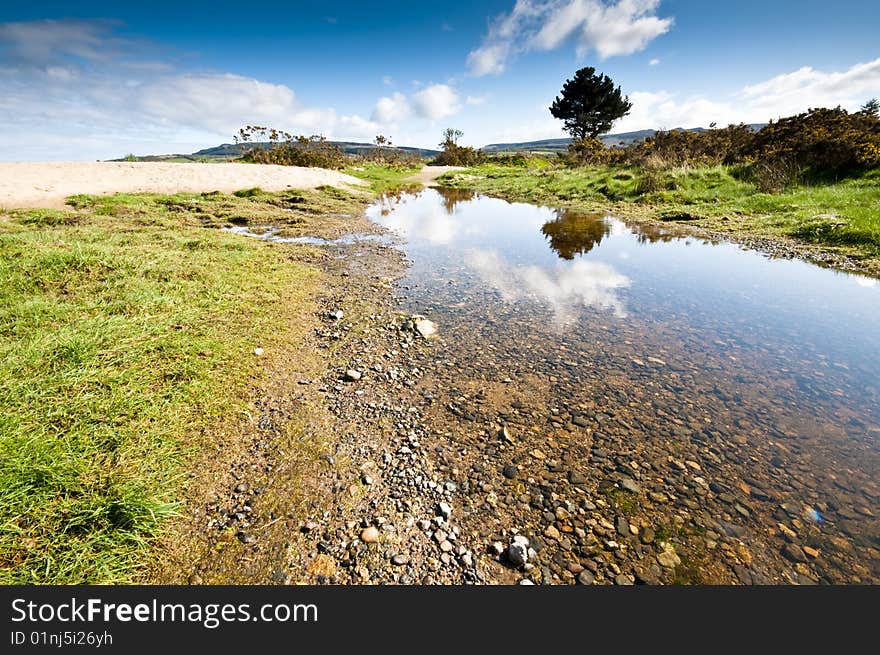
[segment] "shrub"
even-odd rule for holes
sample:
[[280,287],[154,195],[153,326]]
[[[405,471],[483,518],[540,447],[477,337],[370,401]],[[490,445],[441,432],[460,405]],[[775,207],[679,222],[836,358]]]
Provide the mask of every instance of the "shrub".
[[236,143],[241,145],[243,152],[241,160],[254,163],[338,169],[343,168],[347,163],[346,156],[340,148],[328,142],[325,137],[317,135],[307,136],[302,135],[298,136],[273,128],[248,125],[240,130],[238,135],[234,137]]
[[457,140],[464,134],[459,130],[451,128],[447,128],[443,134],[444,138],[440,145],[443,150],[434,160],[430,162],[431,165],[454,166],[473,166],[481,164],[486,161],[486,154],[482,151],[471,147],[458,145]]
[[628,158],[631,163],[639,163],[651,156],[658,157],[672,166],[732,164],[740,161],[755,137],[755,133],[748,125],[740,124],[718,129],[714,128],[700,132],[678,130],[658,132],[644,141],[628,148]]
[[771,122],[756,134],[746,155],[754,165],[756,173],[768,167],[798,169],[813,176],[845,174],[874,167],[880,165],[880,118],[865,110],[851,114],[839,107],[834,109],[821,108]]
[[561,156],[568,166],[602,165],[614,165],[627,163],[628,154],[626,149],[617,147],[606,147],[600,139],[592,137],[587,137],[582,139],[574,140],[569,146],[566,154]]
[[486,161],[486,156],[484,152],[468,146],[460,146],[456,144],[451,144],[442,151],[431,163],[432,165],[445,166],[473,166],[481,164]]

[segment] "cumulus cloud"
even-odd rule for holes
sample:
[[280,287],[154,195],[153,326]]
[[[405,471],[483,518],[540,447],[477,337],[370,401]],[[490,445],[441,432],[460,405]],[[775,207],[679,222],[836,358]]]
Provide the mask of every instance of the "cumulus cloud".
[[109,21],[55,20],[0,24],[0,50],[5,54],[0,65],[0,110],[4,114],[8,136],[0,144],[0,159],[71,159],[119,157],[126,152],[167,152],[169,148],[192,149],[228,140],[245,123],[269,124],[296,133],[317,133],[344,138],[373,138],[379,125],[356,115],[340,115],[332,108],[311,107],[302,102],[289,87],[242,76],[222,73],[193,73],[179,70],[168,60],[143,60],[141,52],[157,52],[157,48],[144,49],[142,42],[116,36],[117,23]]
[[655,0],[517,0],[510,13],[501,15],[494,20],[482,44],[468,55],[467,62],[470,72],[477,76],[502,73],[511,57],[522,52],[554,50],[571,41],[575,42],[579,57],[593,50],[603,59],[614,56],[628,55],[642,50],[654,39],[669,31],[675,21],[671,18],[661,18],[656,15],[660,2]]
[[653,58],[648,61],[649,66],[656,66],[660,64],[660,59],[656,58]]
[[725,99],[712,99],[699,95],[683,98],[669,92],[636,92],[629,95],[634,107],[630,114],[615,125],[615,130],[622,131],[650,128],[705,127],[714,122],[724,126],[730,123],[759,123],[802,112],[810,108],[841,106],[850,111],[857,110],[868,98],[880,96],[880,58],[866,63],[858,63],[843,71],[824,72],[808,66],[744,87]]
[[459,95],[451,86],[444,84],[433,84],[414,94],[412,98],[412,106],[417,116],[431,120],[440,120],[457,114],[461,109]]
[[407,98],[401,93],[398,92],[389,97],[383,97],[378,100],[371,116],[372,120],[384,125],[391,124],[406,119],[410,114],[410,108]]

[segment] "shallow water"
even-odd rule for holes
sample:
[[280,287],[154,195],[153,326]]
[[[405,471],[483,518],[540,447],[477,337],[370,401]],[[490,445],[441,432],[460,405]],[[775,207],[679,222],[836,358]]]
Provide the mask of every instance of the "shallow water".
[[769,490],[772,501],[754,510],[771,524],[780,504],[803,520],[821,521],[823,532],[843,535],[862,550],[856,558],[863,579],[876,576],[880,504],[880,283],[875,279],[836,272],[794,260],[774,260],[731,243],[702,240],[670,228],[640,226],[613,217],[509,203],[459,190],[429,190],[385,199],[368,210],[368,217],[400,235],[412,265],[397,290],[406,309],[427,315],[440,325],[447,363],[469,375],[494,379],[538,374],[550,382],[549,406],[593,407],[641,430],[670,440],[712,438],[731,447],[727,452],[740,474]]
[[274,226],[263,226],[254,228],[249,226],[231,226],[220,228],[224,231],[230,232],[238,235],[245,236],[275,243],[329,246],[346,245],[361,241],[372,241],[387,242],[386,238],[381,235],[365,234],[348,234],[336,239],[328,239],[312,236],[285,237],[279,234],[281,228]]

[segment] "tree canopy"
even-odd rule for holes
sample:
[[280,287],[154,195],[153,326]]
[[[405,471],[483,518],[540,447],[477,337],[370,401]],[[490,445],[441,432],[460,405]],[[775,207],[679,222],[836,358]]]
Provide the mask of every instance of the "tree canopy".
[[565,129],[574,139],[579,140],[589,137],[594,138],[610,130],[614,121],[628,114],[632,106],[627,97],[622,95],[620,86],[615,87],[610,77],[597,72],[593,67],[586,67],[577,71],[572,79],[566,80],[561,91],[561,95],[556,97],[549,109],[554,117],[564,121]]

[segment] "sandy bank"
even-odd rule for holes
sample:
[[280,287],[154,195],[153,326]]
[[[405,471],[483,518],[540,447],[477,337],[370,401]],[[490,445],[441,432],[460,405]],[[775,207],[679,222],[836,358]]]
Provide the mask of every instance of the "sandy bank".
[[98,194],[150,192],[161,193],[218,191],[229,192],[257,186],[268,191],[277,191],[289,188],[307,189],[325,185],[340,186],[365,184],[356,178],[339,172],[323,169],[283,166],[228,163],[94,162],[36,162],[8,163],[0,162],[0,207],[64,207],[64,198],[76,194]]

